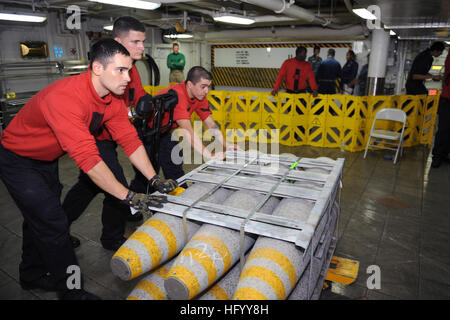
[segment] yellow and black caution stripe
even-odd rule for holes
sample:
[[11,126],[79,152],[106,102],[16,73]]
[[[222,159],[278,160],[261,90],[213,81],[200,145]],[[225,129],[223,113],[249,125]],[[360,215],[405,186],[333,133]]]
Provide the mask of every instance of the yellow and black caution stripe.
[[212,67],[212,73],[213,77],[214,85],[233,86],[249,87],[272,88],[274,84],[278,74],[279,70],[278,68],[253,68],[231,67]]
[[314,43],[272,43],[250,44],[234,44],[212,45],[211,48],[211,66],[215,66],[215,49],[230,48],[295,48],[299,46],[303,46],[308,48],[317,46],[323,48],[347,48],[351,49],[352,47],[351,43],[347,42],[334,43],[322,42],[316,42]]
[[312,42],[304,43],[301,42],[297,43],[270,43],[248,44],[234,44],[212,45],[211,48],[213,50],[216,48],[269,48],[267,47],[276,48],[295,48],[300,46],[309,47],[313,47],[317,46],[323,48],[352,48],[351,43],[347,42],[332,43],[324,42],[318,42],[310,43]]

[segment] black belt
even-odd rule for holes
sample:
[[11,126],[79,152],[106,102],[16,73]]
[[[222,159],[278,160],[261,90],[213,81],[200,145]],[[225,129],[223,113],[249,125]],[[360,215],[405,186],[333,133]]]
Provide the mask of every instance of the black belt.
[[308,90],[307,89],[295,90],[286,89],[286,92],[289,93],[293,94],[304,93],[308,93]]

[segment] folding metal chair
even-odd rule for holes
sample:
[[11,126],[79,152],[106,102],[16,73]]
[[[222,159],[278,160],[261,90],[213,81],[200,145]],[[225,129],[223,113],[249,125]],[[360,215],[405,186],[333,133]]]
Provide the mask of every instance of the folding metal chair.
[[[384,108],[379,110],[375,116],[365,150],[364,159],[366,158],[367,153],[369,146],[382,149],[387,149],[391,150],[396,151],[394,159],[394,165],[397,161],[398,155],[402,155],[403,149],[403,137],[407,118],[406,114],[403,110],[390,108]],[[392,130],[375,129],[376,121],[379,120],[389,120],[398,122],[402,123],[402,128],[400,132]],[[382,145],[375,144],[383,139],[391,141],[397,141],[396,143],[384,141]],[[396,148],[389,147],[385,145],[396,146]],[[371,144],[371,139],[374,138],[373,144]]]

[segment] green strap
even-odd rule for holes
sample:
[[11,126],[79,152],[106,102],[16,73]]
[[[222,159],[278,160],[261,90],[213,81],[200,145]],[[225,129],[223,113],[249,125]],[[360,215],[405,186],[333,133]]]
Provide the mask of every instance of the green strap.
[[290,169],[294,169],[298,164],[298,161],[295,161],[290,167]]

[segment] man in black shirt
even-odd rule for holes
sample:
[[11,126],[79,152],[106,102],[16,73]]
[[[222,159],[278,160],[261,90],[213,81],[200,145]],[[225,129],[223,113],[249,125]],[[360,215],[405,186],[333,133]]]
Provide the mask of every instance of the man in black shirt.
[[406,84],[406,93],[409,95],[426,95],[428,91],[424,84],[424,80],[428,79],[432,79],[435,81],[441,81],[441,76],[434,76],[429,73],[431,67],[433,62],[433,57],[437,57],[441,55],[445,48],[444,42],[434,42],[431,47],[422,52],[418,54],[414,60],[410,71],[408,77]]

